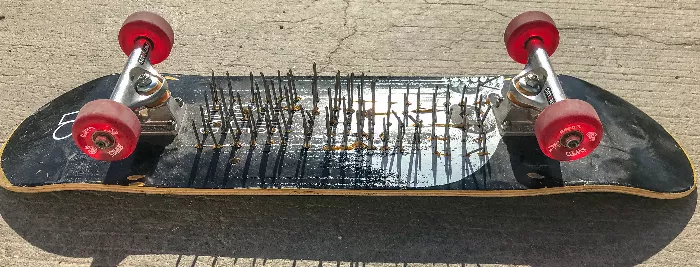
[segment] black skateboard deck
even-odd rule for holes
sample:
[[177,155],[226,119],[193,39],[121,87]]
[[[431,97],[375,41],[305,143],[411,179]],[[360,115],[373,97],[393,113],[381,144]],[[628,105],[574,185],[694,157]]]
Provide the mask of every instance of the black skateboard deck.
[[[593,153],[578,161],[560,162],[548,158],[540,151],[534,136],[501,137],[487,95],[500,94],[503,86],[512,86],[509,76],[445,77],[353,77],[280,77],[216,76],[166,75],[172,95],[182,99],[185,111],[179,126],[179,135],[164,147],[143,140],[129,158],[115,163],[96,161],[81,152],[71,138],[71,125],[79,109],[90,100],[109,98],[119,75],[114,74],[91,81],[51,101],[23,121],[8,139],[0,153],[0,185],[9,190],[21,192],[39,192],[63,190],[90,190],[161,194],[204,195],[352,195],[455,196],[524,196],[593,191],[623,193],[655,198],[678,198],[688,195],[696,186],[693,167],[683,149],[664,128],[633,105],[607,91],[574,77],[560,76],[566,94],[571,98],[587,101],[596,109],[604,128],[604,136],[601,143]],[[263,106],[269,97],[290,108],[253,109],[249,112],[239,106]],[[391,124],[385,134],[384,125],[387,119]],[[452,111],[448,120],[447,108]],[[326,107],[331,107],[327,118]]]

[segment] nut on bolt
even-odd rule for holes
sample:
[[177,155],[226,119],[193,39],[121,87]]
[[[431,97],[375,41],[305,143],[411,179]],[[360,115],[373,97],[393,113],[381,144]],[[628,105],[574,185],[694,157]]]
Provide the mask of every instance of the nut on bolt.
[[522,93],[526,95],[533,96],[539,94],[542,89],[543,81],[538,74],[530,72],[519,78],[516,84],[516,88]]
[[526,79],[526,84],[533,87],[538,87],[540,83],[540,80],[538,75],[532,72],[529,73],[525,75]]
[[109,133],[101,131],[97,131],[92,134],[92,139],[95,145],[100,149],[106,149],[110,148],[115,145],[115,140],[114,136]]
[[160,82],[158,78],[148,73],[142,73],[142,74],[138,76],[134,84],[137,92],[145,94],[150,94],[154,92],[159,88],[160,88]]

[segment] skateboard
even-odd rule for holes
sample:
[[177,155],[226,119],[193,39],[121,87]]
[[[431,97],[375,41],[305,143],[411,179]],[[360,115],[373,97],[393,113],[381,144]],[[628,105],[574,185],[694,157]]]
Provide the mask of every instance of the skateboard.
[[525,67],[518,74],[453,77],[419,77],[367,76],[353,73],[318,76],[314,62],[303,76],[290,71],[268,74],[258,73],[239,76],[221,73],[202,76],[159,73],[153,66],[168,58],[174,42],[173,30],[164,18],[149,12],[136,12],[127,18],[118,34],[120,46],[129,58],[122,72],[92,80],[54,99],[24,120],[14,131],[0,150],[0,186],[16,192],[41,192],[65,190],[87,190],[158,194],[205,195],[366,195],[389,196],[478,196],[499,197],[541,195],[580,192],[613,192],[665,199],[685,197],[696,188],[695,172],[684,150],[663,127],[630,103],[601,88],[574,77],[556,74],[549,60],[560,40],[553,19],[543,12],[531,11],[515,16],[503,32],[507,54]]

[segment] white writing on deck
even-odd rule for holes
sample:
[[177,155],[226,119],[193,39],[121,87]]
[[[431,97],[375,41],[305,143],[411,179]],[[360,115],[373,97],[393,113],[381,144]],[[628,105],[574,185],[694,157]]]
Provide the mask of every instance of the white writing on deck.
[[68,129],[68,133],[64,136],[58,136],[58,131],[64,126],[71,124],[75,121],[76,115],[79,111],[76,111],[64,114],[63,114],[57,128],[53,131],[53,139],[58,141],[61,140],[65,139],[71,136],[71,129],[70,127],[66,128]]

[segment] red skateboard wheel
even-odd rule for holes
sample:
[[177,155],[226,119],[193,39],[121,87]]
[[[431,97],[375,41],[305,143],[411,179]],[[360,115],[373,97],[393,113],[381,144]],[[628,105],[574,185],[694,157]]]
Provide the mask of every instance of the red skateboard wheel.
[[139,120],[135,113],[129,108],[118,102],[106,99],[99,99],[88,103],[81,108],[72,127],[72,136],[77,146],[86,154],[95,159],[105,161],[117,161],[127,158],[135,150],[140,134],[141,128]]
[[597,147],[601,140],[603,133],[603,128],[599,118],[594,108],[588,103],[584,101],[575,99],[566,99],[546,107],[539,115],[535,123],[535,133],[540,148],[544,154],[553,159],[561,161],[573,161],[584,157],[591,153]]
[[529,53],[526,47],[528,41],[532,38],[539,38],[542,42],[543,47],[550,57],[554,53],[559,43],[559,33],[551,17],[542,12],[536,11],[529,11],[521,14],[512,19],[506,28],[504,35],[504,41],[509,55],[515,61],[524,64],[528,62]]
[[128,57],[133,50],[135,41],[140,37],[144,37],[149,39],[153,46],[150,53],[150,63],[157,64],[165,60],[170,54],[174,41],[174,36],[173,29],[167,21],[159,15],[149,12],[142,11],[134,13],[125,20],[119,32],[118,38],[121,48]]

